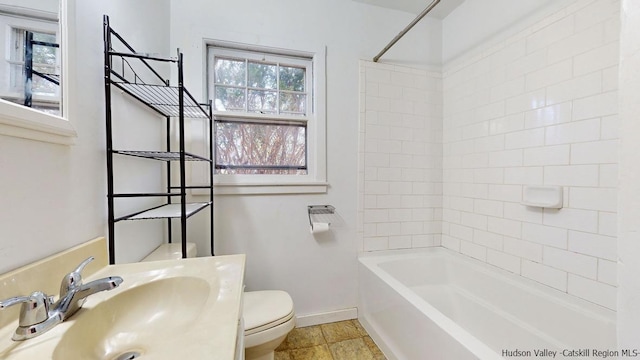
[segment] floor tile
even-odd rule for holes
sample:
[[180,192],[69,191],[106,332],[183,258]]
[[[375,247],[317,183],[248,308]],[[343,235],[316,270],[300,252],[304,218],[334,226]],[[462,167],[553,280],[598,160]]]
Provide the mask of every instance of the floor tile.
[[365,336],[364,335],[363,340],[371,352],[375,360],[386,360],[386,358],[382,352],[379,348],[371,338],[370,336]]
[[275,353],[274,360],[292,360],[291,355],[290,357],[289,351],[285,350],[286,351],[276,351]]
[[386,360],[384,355],[377,346],[357,319],[300,328],[296,328],[290,332],[284,342],[276,349],[275,360]]
[[351,320],[325,324],[320,325],[323,334],[328,344],[341,341],[359,338],[363,336],[359,330],[354,324]]
[[290,360],[333,360],[331,353],[327,345],[325,344],[316,346],[304,348],[289,350]]
[[330,350],[334,360],[374,360],[374,357],[368,347],[365,343],[362,338],[355,338],[357,339],[352,339],[334,343],[329,345]]
[[353,319],[352,322],[362,337],[367,336],[368,336],[368,334],[364,328],[357,319]]
[[309,326],[311,327],[294,328],[283,342],[275,351],[303,348],[324,344],[325,342],[320,326]]

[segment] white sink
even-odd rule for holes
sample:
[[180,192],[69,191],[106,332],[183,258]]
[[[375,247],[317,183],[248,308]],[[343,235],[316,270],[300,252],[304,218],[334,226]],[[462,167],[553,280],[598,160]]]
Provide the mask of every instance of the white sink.
[[[0,329],[0,359],[14,360],[29,359],[77,360],[184,359],[233,359],[235,349],[244,271],[245,255],[233,255],[105,266],[84,281],[86,282],[108,276],[120,276],[125,280],[118,288],[89,296],[82,309],[67,320],[46,333],[34,338],[17,342],[10,339],[17,322]],[[70,270],[76,264],[69,264]]]

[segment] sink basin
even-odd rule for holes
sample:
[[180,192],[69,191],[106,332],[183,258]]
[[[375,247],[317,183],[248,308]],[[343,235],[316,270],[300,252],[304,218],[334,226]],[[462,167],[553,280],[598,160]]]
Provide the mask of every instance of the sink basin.
[[118,288],[89,296],[81,309],[66,321],[40,336],[23,341],[12,341],[11,336],[17,325],[17,321],[0,328],[0,360],[29,360],[38,359],[127,360],[138,359],[145,360],[204,359],[211,360],[234,359],[241,308],[245,255],[222,256],[112,265],[106,266],[87,278],[85,282],[109,276],[121,276],[124,280]]
[[54,360],[83,359],[110,360],[126,359],[135,356],[166,354],[172,350],[171,336],[182,333],[197,320],[209,296],[217,296],[219,286],[212,290],[210,284],[203,279],[192,277],[175,277],[157,280],[124,291],[111,297],[89,310],[83,308],[74,322],[62,337],[52,356]]

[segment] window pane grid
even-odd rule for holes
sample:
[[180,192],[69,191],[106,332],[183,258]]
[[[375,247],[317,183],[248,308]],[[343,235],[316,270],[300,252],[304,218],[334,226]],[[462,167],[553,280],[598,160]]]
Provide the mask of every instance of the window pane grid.
[[214,129],[215,145],[215,173],[220,174],[260,174],[283,175],[307,175],[307,126],[311,97],[310,91],[311,85],[307,76],[311,70],[311,60],[303,57],[298,58],[285,55],[281,58],[275,54],[211,47],[209,60],[211,64],[210,88],[215,105],[214,109],[221,112],[229,111],[228,117],[221,113],[216,116]]
[[[259,61],[229,57],[214,57],[214,91],[216,99],[216,110],[227,111],[241,111],[274,114],[283,114],[306,115],[307,111],[306,71],[303,67],[288,65],[283,65],[279,62],[273,62]],[[226,91],[226,95],[222,95],[225,91],[220,89],[237,89],[236,93]],[[243,72],[244,77],[243,81],[239,81],[239,71]],[[244,103],[241,108],[238,103]],[[217,97],[221,94],[222,98]]]

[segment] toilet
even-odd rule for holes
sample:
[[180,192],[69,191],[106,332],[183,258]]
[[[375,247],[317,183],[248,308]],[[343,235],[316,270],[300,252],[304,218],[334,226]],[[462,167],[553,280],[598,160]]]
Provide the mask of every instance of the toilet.
[[292,299],[288,293],[284,291],[274,290],[266,290],[262,291],[248,291],[244,293],[243,308],[245,360],[274,360],[274,350],[283,342],[287,335],[295,326],[295,316]]

